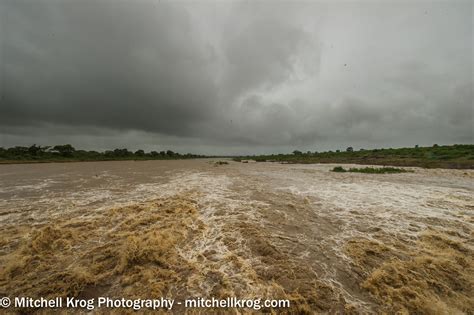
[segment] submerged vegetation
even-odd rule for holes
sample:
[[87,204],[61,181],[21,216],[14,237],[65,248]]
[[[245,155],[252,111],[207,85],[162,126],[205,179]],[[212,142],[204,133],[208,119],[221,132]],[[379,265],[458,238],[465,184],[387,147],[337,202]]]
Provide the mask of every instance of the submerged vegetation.
[[400,168],[389,167],[375,168],[371,167],[359,168],[351,168],[347,170],[340,166],[338,166],[333,168],[332,172],[354,172],[358,173],[379,174],[384,174],[388,173],[390,174],[397,173],[401,173],[412,172],[412,171]]
[[12,147],[7,149],[0,147],[0,163],[42,162],[55,162],[78,161],[99,161],[122,160],[160,160],[179,159],[202,158],[206,156],[188,153],[186,154],[181,154],[170,150],[145,152],[144,150],[138,150],[134,152],[124,149],[108,150],[104,152],[80,150],[75,149],[71,144],[64,144],[66,145],[42,146],[33,145],[29,147],[19,146]]
[[432,228],[424,231],[411,242],[403,241],[394,236],[386,235],[380,240],[375,240],[362,237],[350,239],[343,248],[352,261],[351,267],[359,281],[361,288],[370,292],[371,296],[380,304],[386,313],[395,314],[471,314],[474,307],[473,290],[474,278],[473,274],[474,262],[472,258],[473,253],[467,244],[444,231]]
[[[339,298],[335,289],[313,276],[309,266],[294,266],[289,263],[289,257],[270,243],[266,234],[252,222],[242,222],[232,227],[230,232],[224,233],[215,242],[214,247],[205,248],[210,245],[209,224],[199,214],[200,210],[195,194],[189,193],[122,206],[103,209],[88,217],[73,215],[60,217],[44,225],[32,228],[28,225],[8,226],[0,230],[0,244],[8,251],[8,255],[0,255],[0,289],[14,296],[28,296],[48,298],[118,296],[128,299],[139,299],[165,296],[174,298],[201,295],[222,299],[232,296],[254,295],[266,299],[284,299],[289,301],[294,314],[328,313],[335,309],[344,309],[351,306],[343,299]],[[236,230],[245,235],[249,243],[244,245],[232,234]],[[191,314],[216,314],[211,310],[198,310]],[[178,304],[173,314],[185,313]],[[27,308],[16,308],[17,313],[27,313]],[[264,308],[262,313],[270,313],[272,309]],[[213,248],[224,249],[222,253]],[[243,245],[246,250],[237,250]],[[196,244],[207,246],[199,248]],[[250,262],[256,260],[255,265]]]
[[347,172],[347,170],[346,170],[341,166],[336,166],[338,167],[334,167],[332,171],[335,172]]
[[412,148],[382,149],[365,150],[361,149],[357,151],[350,147],[343,151],[311,152],[309,151],[305,153],[297,150],[290,154],[279,154],[238,157],[234,158],[235,161],[249,160],[254,160],[258,162],[263,162],[267,161],[285,163],[336,163],[380,165],[403,166],[412,166],[428,168],[443,168],[474,169],[474,145],[466,145],[456,144],[443,146],[439,145],[434,145],[430,147],[422,147],[416,146]]
[[[108,209],[89,219],[73,217],[60,219],[40,228],[28,229],[22,226],[17,228],[4,228],[0,230],[2,238],[1,245],[12,244],[13,251],[0,258],[3,267],[0,271],[0,288],[16,295],[39,296],[47,298],[88,295],[115,294],[132,298],[144,297],[148,294],[163,296],[178,284],[183,275],[192,271],[193,267],[177,254],[176,247],[181,245],[196,224],[195,234],[203,229],[203,225],[197,218],[197,210],[192,200],[184,198],[157,199],[129,206]],[[23,236],[21,241],[17,242],[19,234]],[[18,231],[23,231],[28,234],[23,235]]]
[[228,165],[229,163],[226,161],[216,161],[215,163],[214,161],[214,166]]

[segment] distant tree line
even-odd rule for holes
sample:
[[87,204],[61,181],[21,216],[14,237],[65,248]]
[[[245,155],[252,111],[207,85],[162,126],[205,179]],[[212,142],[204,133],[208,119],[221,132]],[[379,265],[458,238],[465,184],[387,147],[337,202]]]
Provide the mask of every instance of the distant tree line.
[[268,161],[286,163],[348,163],[361,164],[384,165],[409,166],[453,168],[470,169],[474,169],[474,145],[470,144],[440,145],[435,144],[433,146],[427,147],[421,147],[417,145],[411,148],[394,148],[366,149],[360,148],[357,152],[352,146],[348,147],[344,150],[327,151],[325,152],[312,151],[303,152],[295,149],[292,153],[286,154],[256,155],[235,157],[234,160],[239,161],[254,160],[258,162],[264,162]]
[[7,148],[0,147],[0,160],[49,160],[53,161],[58,160],[136,160],[163,159],[179,159],[202,158],[206,156],[188,153],[182,154],[168,150],[146,152],[140,149],[134,152],[124,148],[120,149],[108,150],[104,152],[80,150],[75,149],[71,144],[67,144],[51,146],[40,146],[35,144],[29,147],[23,146],[18,146]]

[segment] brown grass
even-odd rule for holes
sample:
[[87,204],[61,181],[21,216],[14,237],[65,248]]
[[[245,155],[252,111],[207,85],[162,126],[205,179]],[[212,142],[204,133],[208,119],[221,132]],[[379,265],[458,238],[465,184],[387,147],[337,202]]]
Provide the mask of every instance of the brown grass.
[[[1,291],[13,296],[45,297],[70,296],[93,298],[102,295],[113,297],[157,297],[174,295],[176,290],[182,282],[181,278],[192,270],[191,266],[178,255],[175,248],[184,240],[191,229],[190,224],[197,219],[194,202],[181,198],[172,198],[164,200],[155,200],[137,205],[110,209],[99,215],[89,218],[74,218],[50,223],[22,235],[23,241],[11,252],[1,258],[0,283]],[[3,229],[2,233],[15,230]]]
[[[222,298],[226,297],[290,299],[291,310],[262,310],[275,313],[302,314],[326,313],[355,314],[362,311],[358,306],[347,303],[338,288],[320,279],[310,266],[292,258],[272,243],[270,231],[247,219],[223,226],[216,239],[207,239],[212,227],[201,218],[194,196],[190,194],[171,197],[62,218],[41,226],[5,226],[0,231],[4,246],[0,258],[0,293],[10,296],[48,297],[69,296],[92,298],[103,296],[122,298],[154,298],[167,297],[179,299],[200,296]],[[409,314],[472,314],[474,309],[474,267],[472,246],[458,234],[449,231],[427,230],[416,239],[403,241],[394,236],[379,234],[378,239],[354,238],[347,242],[345,251],[352,261],[352,269],[362,288],[374,298],[374,310],[378,312]],[[220,312],[216,310],[186,310],[191,314]],[[198,250],[194,246],[203,240],[212,245]],[[196,255],[190,258],[182,254],[194,250]],[[219,243],[227,250],[219,253]],[[175,308],[174,313],[182,313],[183,309]]]
[[353,269],[360,277],[362,288],[369,291],[387,313],[415,314],[474,314],[474,252],[461,240],[455,240],[448,233],[435,230],[427,230],[419,236],[418,240],[413,243],[404,243],[393,238],[388,244],[377,241],[365,239],[354,239],[347,243],[346,252],[353,260]]
[[[102,296],[122,298],[154,298],[167,297],[180,299],[195,297],[196,292],[201,296],[221,298],[228,297],[290,299],[292,307],[282,313],[295,314],[311,314],[315,311],[326,312],[350,308],[331,286],[318,280],[316,276],[308,267],[290,263],[290,259],[270,243],[268,235],[251,223],[229,227],[231,233],[223,233],[223,242],[230,251],[224,255],[209,248],[198,255],[195,261],[185,259],[179,251],[191,251],[193,242],[205,237],[205,231],[210,229],[200,218],[195,201],[190,196],[176,196],[127,206],[102,210],[94,214],[60,219],[42,226],[27,228],[4,227],[0,232],[1,236],[15,244],[0,257],[0,293],[4,292],[11,296],[25,296],[36,298],[70,297],[95,298]],[[235,231],[245,238],[245,244],[231,236]],[[251,310],[226,310],[236,313],[251,313]],[[203,313],[220,313],[216,310],[202,310]],[[198,314],[200,310],[188,310],[189,313]],[[183,311],[176,307],[173,312],[179,313]],[[204,285],[209,291],[201,289]]]

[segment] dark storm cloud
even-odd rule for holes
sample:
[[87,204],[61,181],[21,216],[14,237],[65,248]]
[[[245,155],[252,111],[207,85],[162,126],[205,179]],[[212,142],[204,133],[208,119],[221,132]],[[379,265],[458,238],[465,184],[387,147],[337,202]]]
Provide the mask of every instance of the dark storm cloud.
[[[222,43],[226,65],[225,89],[229,91],[231,96],[238,96],[249,90],[268,89],[288,81],[295,69],[295,59],[307,43],[311,43],[313,39],[303,28],[302,22],[298,22],[297,18],[290,12],[295,9],[295,5],[283,3],[275,3],[269,12],[269,5],[263,5],[259,3],[252,5],[245,3],[237,5],[233,8],[233,19],[228,21],[225,29],[226,37]],[[315,59],[319,58],[320,53],[317,49],[311,52]]]
[[0,94],[0,145],[61,142],[73,142],[86,147],[101,149],[112,145],[151,148],[157,145],[165,145],[191,151],[222,153],[289,150],[296,147],[303,149],[331,149],[348,145],[368,147],[442,143],[473,142],[472,2],[369,3],[275,2],[220,2],[108,1],[3,0],[0,4],[1,75]]
[[189,15],[184,9],[166,3],[142,2],[132,5],[128,2],[92,1],[59,2],[55,1],[22,2],[9,1],[2,6],[2,25],[7,29],[3,31],[4,61],[4,88],[0,119],[3,124],[29,124],[37,122],[51,122],[64,124],[89,125],[116,128],[131,128],[180,134],[192,132],[194,122],[209,117],[216,103],[214,82],[206,66],[211,61],[209,52],[195,39]]

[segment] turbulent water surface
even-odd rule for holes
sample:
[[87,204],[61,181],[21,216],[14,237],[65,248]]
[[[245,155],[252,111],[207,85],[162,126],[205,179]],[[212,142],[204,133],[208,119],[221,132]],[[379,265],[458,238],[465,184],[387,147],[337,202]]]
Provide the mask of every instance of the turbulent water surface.
[[138,298],[166,296],[181,299],[192,297],[283,298],[291,300],[291,310],[273,310],[293,313],[388,313],[473,314],[474,257],[474,171],[413,169],[413,173],[391,174],[330,173],[331,165],[296,165],[265,163],[236,163],[216,166],[210,159],[189,161],[104,162],[16,165],[0,165],[0,295],[43,297],[64,296],[93,297],[101,296]]

